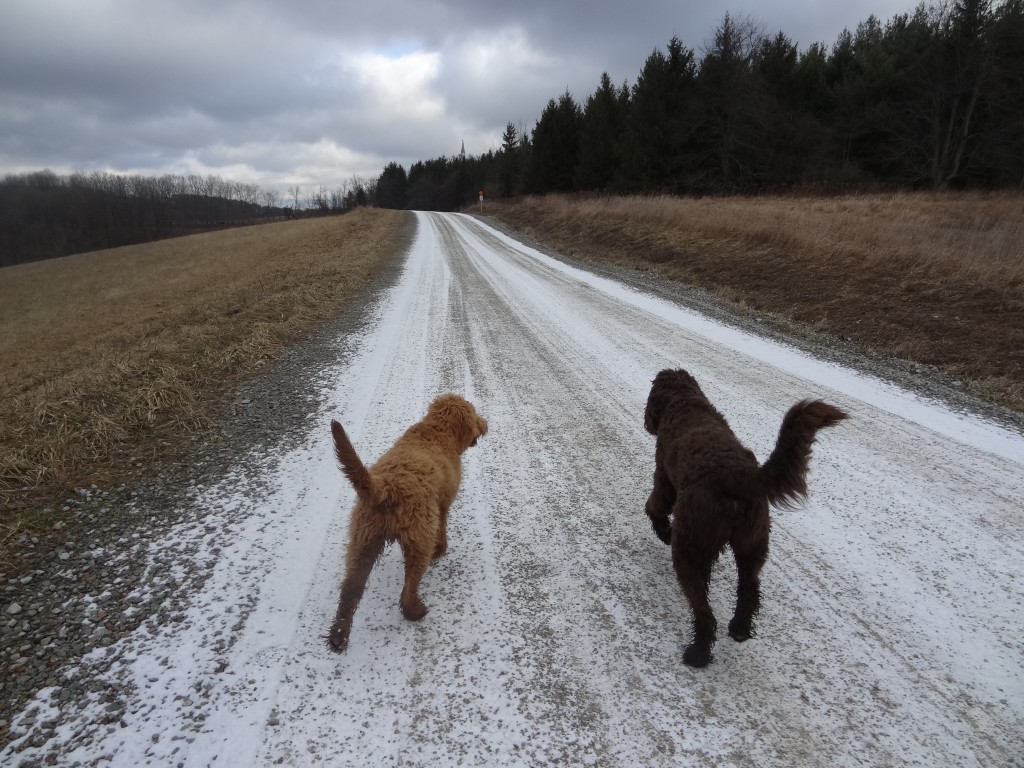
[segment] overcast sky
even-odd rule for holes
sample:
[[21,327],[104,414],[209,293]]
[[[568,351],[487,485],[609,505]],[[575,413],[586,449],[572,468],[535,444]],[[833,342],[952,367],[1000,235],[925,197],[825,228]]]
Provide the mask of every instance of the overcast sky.
[[676,35],[699,52],[725,13],[755,18],[770,34],[782,30],[803,50],[815,40],[831,45],[844,27],[853,28],[873,13],[883,20],[912,9],[916,0],[745,0],[733,4],[695,0],[604,0],[560,2],[556,0],[238,0],[0,0],[0,174],[50,168],[61,173],[98,170],[148,174],[212,174],[282,190],[294,185],[334,188],[354,176],[376,177],[389,160],[404,164],[458,152],[463,142],[468,155],[498,147],[507,121],[532,129],[547,100],[569,89],[581,104],[596,88],[605,70],[615,83],[634,82],[648,54]]

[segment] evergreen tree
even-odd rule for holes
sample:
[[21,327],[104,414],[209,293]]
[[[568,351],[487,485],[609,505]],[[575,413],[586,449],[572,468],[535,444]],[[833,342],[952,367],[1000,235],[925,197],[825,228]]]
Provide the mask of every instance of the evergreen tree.
[[620,91],[613,86],[608,73],[603,73],[597,91],[587,99],[580,134],[580,149],[579,162],[575,171],[575,187],[582,190],[601,190],[609,186],[619,168],[626,112],[628,108],[628,90],[624,84]]
[[866,59],[862,72],[863,79],[872,81],[868,98],[875,102],[873,130],[859,143],[860,164],[876,178],[909,184],[917,184],[930,179],[930,153],[929,149],[933,106],[931,89],[926,85],[934,76],[937,49],[932,21],[924,6],[919,6],[913,15],[899,14],[887,23],[876,56]]
[[1024,0],[1007,0],[995,11],[988,38],[991,52],[991,64],[986,93],[979,117],[979,134],[985,138],[980,143],[980,158],[982,168],[976,176],[984,183],[1001,186],[1008,185],[1024,189]]
[[502,144],[499,155],[499,195],[503,197],[510,197],[520,192],[520,184],[522,164],[520,138],[518,130],[512,122],[508,122],[502,137]]
[[378,179],[374,196],[376,205],[383,208],[400,209],[405,208],[408,202],[408,179],[404,167],[395,162],[390,162],[384,169]]
[[765,91],[754,73],[754,62],[763,37],[751,19],[735,19],[728,12],[715,31],[713,39],[701,63],[697,80],[701,106],[701,134],[705,170],[712,186],[722,189],[732,189],[743,184],[764,179],[763,158],[764,129],[770,122],[770,110]]
[[789,136],[791,151],[796,153],[800,166],[800,181],[823,181],[834,177],[835,162],[829,152],[832,146],[832,138],[829,116],[832,110],[832,95],[827,84],[827,50],[822,43],[814,43],[799,55],[790,80],[791,85],[790,98],[782,103],[792,105],[795,124],[792,129],[794,133]]
[[956,0],[946,13],[940,15],[938,32],[942,85],[939,95],[932,139],[932,153],[931,178],[934,185],[941,188],[958,178],[973,161],[980,146],[976,131],[980,103],[991,70],[992,58],[987,38],[993,17],[990,0]]
[[825,121],[832,107],[831,96],[827,78],[828,55],[825,46],[820,43],[813,43],[799,56],[792,75],[792,100],[802,111],[820,121]]
[[579,142],[582,113],[567,89],[557,102],[553,99],[549,100],[533,132],[528,185],[531,192],[538,193],[572,191],[575,170],[579,154]]
[[[414,164],[408,174],[407,205],[418,208],[451,209],[475,199],[476,189],[495,189],[499,195],[579,189],[641,191],[759,190],[811,181],[836,184],[1024,185],[1024,0],[949,0],[895,16],[884,24],[871,15],[852,32],[844,29],[830,50],[814,42],[802,54],[783,31],[766,39],[751,20],[726,15],[716,29],[698,66],[693,53],[674,37],[665,51],[653,50],[633,87],[614,88],[606,72],[582,110],[568,92],[547,102],[532,134],[508,122],[500,149],[477,158],[459,154]],[[378,180],[377,199],[395,201],[395,189],[401,189],[400,166],[394,166]]]
[[794,184],[803,178],[807,154],[817,154],[813,119],[805,114],[801,96],[796,86],[797,48],[781,30],[774,37],[761,39],[753,54],[752,63],[754,78],[753,88],[758,92],[761,107],[752,117],[754,124],[759,124],[762,135],[760,152],[753,152],[753,176],[761,183],[774,186]]
[[688,112],[691,106],[695,79],[694,52],[684,46],[677,36],[668,43],[667,56],[656,49],[649,56],[633,88],[626,119],[625,142],[623,149],[618,185],[626,190],[652,190],[675,191],[687,185],[685,177],[691,162],[691,141],[693,134],[693,122]]

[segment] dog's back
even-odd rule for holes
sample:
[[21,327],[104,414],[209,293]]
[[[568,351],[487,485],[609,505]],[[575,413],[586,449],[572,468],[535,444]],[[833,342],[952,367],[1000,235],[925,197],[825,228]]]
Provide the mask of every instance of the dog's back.
[[804,400],[792,406],[784,416],[773,451],[763,465],[759,465],[754,454],[741,443],[722,414],[711,404],[695,380],[685,370],[660,372],[648,400],[648,411],[658,407],[657,416],[646,416],[646,424],[656,426],[658,462],[669,474],[677,491],[697,481],[713,482],[723,493],[734,498],[763,499],[772,504],[787,506],[807,495],[806,476],[812,446],[820,429],[833,425],[846,418],[845,412],[820,400]]
[[[683,371],[667,373],[682,374],[660,384],[657,379],[649,401],[648,412],[652,411],[652,402],[660,398],[655,426],[657,439],[657,464],[667,472],[675,489],[680,492],[694,483],[710,482],[716,485],[734,485],[748,495],[754,490],[759,466],[755,456],[739,440],[730,428],[726,419],[709,401],[692,378]],[[664,397],[664,393],[656,390],[667,389],[675,396]]]

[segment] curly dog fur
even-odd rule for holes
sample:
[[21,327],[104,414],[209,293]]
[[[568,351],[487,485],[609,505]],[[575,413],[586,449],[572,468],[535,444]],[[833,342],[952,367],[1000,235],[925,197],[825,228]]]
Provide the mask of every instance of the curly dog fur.
[[819,400],[798,402],[785,414],[774,451],[762,467],[753,454],[740,443],[722,415],[712,406],[693,377],[682,369],[660,371],[654,380],[645,409],[645,429],[657,438],[653,489],[644,507],[657,536],[672,547],[673,564],[680,584],[693,612],[693,638],[683,654],[684,663],[699,668],[710,664],[718,625],[708,601],[708,588],[712,567],[727,543],[732,548],[738,571],[736,611],[729,625],[729,635],[739,643],[754,636],[753,620],[760,607],[760,572],[767,558],[770,526],[769,505],[788,506],[806,496],[806,472],[816,432],[848,417],[843,411]]
[[347,648],[354,613],[360,601],[370,572],[387,543],[397,540],[402,548],[405,566],[405,580],[399,603],[403,616],[412,622],[421,619],[428,611],[418,595],[419,583],[428,565],[446,553],[448,512],[461,482],[461,454],[489,430],[487,421],[478,415],[472,404],[457,395],[443,395],[434,400],[423,419],[408,429],[369,470],[364,466],[340,423],[331,421],[336,454],[344,473],[355,488],[357,499],[351,514],[345,576],[335,618],[326,640],[330,650],[341,653]]

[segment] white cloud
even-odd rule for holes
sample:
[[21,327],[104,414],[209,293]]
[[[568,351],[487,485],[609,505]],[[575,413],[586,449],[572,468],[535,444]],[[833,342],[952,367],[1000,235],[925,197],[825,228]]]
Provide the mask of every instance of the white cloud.
[[441,57],[439,53],[418,51],[395,57],[391,57],[377,53],[367,53],[353,56],[350,65],[361,85],[359,96],[360,108],[366,108],[373,117],[380,121],[395,121],[400,120],[410,123],[439,120],[444,117],[444,100],[435,90]]
[[[634,80],[649,52],[676,34],[697,48],[725,12],[721,6],[707,1],[652,0],[639,4],[593,0],[527,0],[495,6],[474,0],[391,0],[357,5],[329,0],[210,2],[203,0],[41,0],[18,3],[0,0],[0,173],[39,169],[209,173],[279,187],[297,183],[333,186],[357,175],[376,175],[391,159],[405,164],[456,153],[463,142],[471,155],[497,147],[506,121],[532,128],[545,103],[568,88],[581,103],[594,90],[603,70],[617,83]],[[756,8],[732,10],[752,13],[771,30],[781,28],[803,45],[811,39],[834,40],[841,29],[874,13],[883,18],[911,9],[915,0],[776,0]]]

